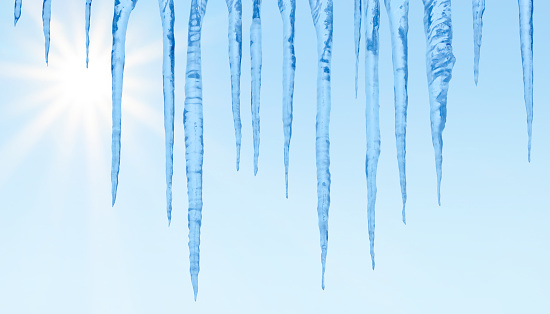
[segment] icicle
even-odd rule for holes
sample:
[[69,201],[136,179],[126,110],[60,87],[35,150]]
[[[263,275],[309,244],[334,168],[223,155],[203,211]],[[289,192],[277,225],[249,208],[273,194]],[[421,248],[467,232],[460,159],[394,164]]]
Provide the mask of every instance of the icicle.
[[474,80],[476,85],[478,84],[479,70],[480,50],[482,42],[483,15],[485,10],[485,0],[472,0],[473,21],[474,39]]
[[426,60],[427,76],[429,88],[430,111],[432,142],[434,147],[437,178],[437,189],[438,203],[440,206],[440,190],[442,171],[442,133],[445,127],[447,112],[447,95],[452,74],[452,69],[455,62],[455,58],[452,52],[452,32],[451,9],[451,0],[423,0],[424,6],[424,25],[427,45]]
[[408,30],[408,22],[409,0],[385,0],[385,4],[389,19],[392,47],[392,53],[394,76],[395,123],[395,130],[397,154],[401,190],[403,206],[402,211],[402,217],[403,223],[406,223],[405,206],[407,197],[406,190],[406,133],[407,117],[408,95],[408,42],[407,38]]
[[116,198],[120,162],[121,112],[121,105],[123,82],[123,76],[125,57],[125,47],[126,31],[129,17],[138,0],[115,0],[114,6],[113,29],[112,28],[113,42],[111,60],[112,84],[112,165],[111,172],[112,194],[112,205],[114,206]]
[[289,158],[289,150],[292,132],[293,108],[294,78],[295,78],[296,60],[294,47],[295,27],[295,22],[296,0],[278,0],[278,6],[282,17],[283,29],[283,120],[284,142],[284,155],[285,175],[286,197],[288,199],[288,180]]
[[14,25],[15,27],[20,17],[21,13],[22,0],[15,0],[14,9]]
[[325,288],[324,277],[327,251],[328,237],[328,220],[330,201],[330,176],[329,167],[330,163],[329,148],[330,144],[329,139],[329,129],[331,102],[331,54],[333,34],[333,4],[332,0],[309,0],[311,12],[317,35],[318,65],[317,90],[316,142],[317,187],[318,201],[318,205],[317,209],[320,234],[321,257],[322,267],[322,288]]
[[365,55],[365,72],[366,76],[365,81],[366,105],[366,136],[367,142],[366,165],[366,172],[368,196],[368,203],[367,210],[371,260],[373,270],[375,267],[374,252],[375,214],[376,192],[377,194],[376,178],[377,168],[380,151],[379,103],[379,80],[378,71],[379,49],[379,35],[380,7],[379,0],[367,0],[366,4],[365,19],[366,26],[365,39],[366,50]]
[[45,40],[45,57],[46,63],[48,66],[48,60],[50,44],[50,31],[51,9],[51,0],[44,0],[43,5],[42,15],[43,23],[43,29]]
[[362,0],[354,0],[354,31],[355,53],[355,96],[357,99],[358,83],[358,75],[359,57],[360,49],[361,29],[362,7]]
[[524,92],[524,97],[527,115],[528,145],[528,160],[530,163],[532,131],[533,109],[533,0],[518,0],[519,10],[520,32],[521,50],[523,70]]
[[206,10],[207,0],[192,0],[191,4],[188,33],[187,60],[185,86],[184,126],[186,154],[186,169],[189,207],[188,212],[189,243],[190,259],[190,272],[195,301],[198,293],[198,280],[200,249],[200,231],[202,216],[202,172],[204,147],[203,146],[203,116],[202,93],[201,54],[201,47],[200,43],[201,37],[202,20]]
[[175,17],[174,4],[174,0],[159,0],[159,7],[163,30],[163,70],[164,116],[165,139],[166,159],[166,200],[168,224],[170,225],[171,220],[172,202],[172,188],[173,166],[174,125],[174,101],[175,97],[174,86],[175,74],[174,76],[175,56],[175,49],[174,26]]
[[90,24],[91,10],[92,0],[86,0],[85,11],[85,22],[86,42],[86,68],[88,68],[89,58],[89,34]]
[[262,58],[262,45],[261,12],[261,0],[253,0],[253,12],[252,23],[250,29],[250,43],[251,65],[251,108],[253,132],[254,160],[254,175],[256,175],[258,170],[258,163],[260,139],[260,100],[261,80]]
[[229,11],[228,21],[229,59],[231,75],[232,108],[236,141],[236,169],[239,170],[241,143],[241,131],[240,106],[240,83],[241,69],[242,47],[242,4],[241,0],[225,0]]

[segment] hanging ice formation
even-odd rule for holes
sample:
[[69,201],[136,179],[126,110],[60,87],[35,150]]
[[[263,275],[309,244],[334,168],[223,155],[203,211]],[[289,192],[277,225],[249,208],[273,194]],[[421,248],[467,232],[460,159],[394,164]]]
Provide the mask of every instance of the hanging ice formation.
[[530,163],[532,131],[533,109],[533,0],[518,0],[519,10],[519,17],[521,50],[523,70],[524,92],[524,97],[527,115],[528,147],[528,160]]
[[366,172],[368,196],[367,214],[368,218],[368,231],[369,235],[371,260],[373,270],[375,266],[374,252],[375,214],[376,192],[377,194],[376,178],[377,168],[380,151],[379,103],[379,84],[378,71],[379,49],[379,32],[380,10],[379,0],[366,0],[365,21],[366,25],[365,38],[366,51],[365,54],[365,66],[366,120],[366,136],[367,142],[366,165]]
[[19,19],[21,14],[22,0],[15,0],[14,9],[14,25],[15,27]]
[[452,51],[452,32],[451,9],[451,0],[423,0],[424,6],[424,26],[426,38],[426,64],[429,89],[430,113],[432,141],[434,147],[437,179],[437,191],[438,203],[440,206],[440,189],[442,173],[442,133],[445,127],[447,111],[447,95],[449,87],[449,83],[452,77],[452,69],[455,62],[455,58]]
[[407,117],[408,95],[408,43],[407,39],[408,33],[408,22],[409,0],[384,0],[389,19],[392,48],[392,54],[394,77],[395,124],[395,132],[398,164],[403,207],[402,210],[402,217],[403,223],[406,223],[405,206],[407,198],[406,189],[406,133]]
[[256,175],[258,170],[258,163],[260,139],[260,100],[261,80],[262,58],[262,40],[261,17],[261,0],[253,0],[253,10],[252,23],[250,29],[250,43],[251,65],[251,109],[253,132],[254,160],[254,175]]
[[51,0],[44,0],[43,5],[42,15],[43,25],[43,29],[45,40],[45,56],[46,64],[48,64],[48,60],[50,45],[50,31],[51,9]]
[[286,185],[286,198],[288,198],[288,180],[289,158],[289,150],[292,132],[293,108],[294,81],[295,77],[296,61],[294,46],[295,28],[295,22],[296,0],[278,0],[278,6],[281,14],[283,27],[283,121],[284,143],[285,187]]
[[330,146],[329,137],[329,128],[331,104],[331,55],[333,35],[333,4],[332,0],[309,0],[311,12],[316,31],[317,39],[318,63],[317,88],[316,142],[317,187],[318,203],[317,209],[320,234],[321,257],[322,269],[322,286],[323,290],[325,286],[324,277],[325,272],[328,238],[328,224],[330,200],[330,174],[329,170],[330,160],[329,150]]
[[89,58],[89,34],[90,24],[91,10],[92,0],[86,0],[85,9],[85,23],[86,43],[86,68],[88,68]]
[[473,21],[474,41],[474,80],[476,85],[478,84],[479,70],[480,51],[482,42],[483,15],[485,10],[485,0],[472,0]]
[[362,6],[362,0],[354,0],[354,28],[355,60],[355,96],[357,99],[358,83],[358,72],[359,60],[360,46],[361,30]]
[[229,59],[231,75],[231,83],[232,105],[233,118],[235,131],[236,143],[236,169],[239,170],[240,159],[241,141],[242,136],[241,131],[242,126],[240,116],[240,83],[241,69],[242,47],[242,4],[241,0],[225,0],[228,8],[228,25],[229,55]]
[[187,178],[188,200],[189,204],[188,213],[190,264],[190,272],[195,301],[198,293],[198,282],[200,247],[200,231],[202,216],[202,188],[203,144],[203,117],[202,94],[201,53],[200,41],[201,37],[202,20],[206,10],[207,0],[192,0],[191,4],[188,33],[187,64],[186,68],[184,118],[186,171]]
[[123,75],[125,59],[125,43],[127,27],[130,15],[138,0],[115,0],[114,6],[113,27],[112,31],[113,41],[111,60],[112,84],[112,163],[111,172],[112,194],[112,205],[114,206],[116,198],[120,160],[121,130],[121,104],[123,84]]
[[174,26],[175,17],[174,4],[174,0],[158,0],[163,31],[163,83],[164,105],[164,124],[165,132],[166,166],[166,202],[168,223],[170,224],[171,220],[172,202],[172,188],[173,166],[174,125],[175,79],[174,71],[175,63],[175,49]]

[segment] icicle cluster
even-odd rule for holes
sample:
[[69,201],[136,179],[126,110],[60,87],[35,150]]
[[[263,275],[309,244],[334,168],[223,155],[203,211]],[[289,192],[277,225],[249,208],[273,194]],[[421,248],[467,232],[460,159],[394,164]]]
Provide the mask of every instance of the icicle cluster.
[[318,66],[317,83],[317,105],[316,128],[316,154],[317,176],[317,187],[318,203],[317,208],[320,237],[322,272],[322,287],[324,290],[325,284],[324,277],[326,265],[326,260],[328,240],[328,224],[330,201],[330,174],[329,170],[330,160],[329,150],[330,146],[329,137],[329,130],[331,103],[331,62],[333,34],[333,4],[332,0],[309,0],[311,12],[317,35]]

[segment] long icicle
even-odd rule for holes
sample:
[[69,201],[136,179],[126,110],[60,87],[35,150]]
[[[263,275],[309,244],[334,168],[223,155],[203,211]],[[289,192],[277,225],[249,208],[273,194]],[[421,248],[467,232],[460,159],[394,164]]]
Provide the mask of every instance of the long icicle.
[[138,0],[115,0],[112,32],[113,39],[111,59],[112,85],[112,163],[111,172],[112,194],[112,205],[114,206],[116,199],[120,161],[121,139],[121,105],[123,85],[123,77],[125,58],[125,44],[127,27],[130,15]]
[[318,204],[317,208],[320,237],[322,272],[322,287],[324,290],[325,284],[324,276],[326,265],[326,260],[328,240],[328,224],[330,200],[330,174],[329,170],[330,160],[329,147],[330,149],[329,134],[329,130],[331,103],[331,55],[333,36],[333,4],[332,0],[309,0],[311,12],[316,31],[317,39],[318,61],[317,92],[316,140],[317,191],[318,197]]
[[485,10],[485,0],[472,0],[473,23],[474,41],[474,80],[476,85],[478,84],[479,70],[480,51],[482,42],[483,15]]
[[188,214],[190,272],[195,302],[198,292],[198,281],[200,250],[200,231],[202,216],[202,172],[204,147],[203,142],[203,115],[202,92],[201,53],[201,38],[202,20],[206,10],[207,0],[192,0],[191,5],[188,32],[187,63],[186,67],[185,88],[184,123],[186,153],[185,151],[188,198],[189,205]]
[[366,172],[368,196],[367,214],[368,218],[368,230],[370,245],[370,251],[372,267],[374,270],[375,266],[374,244],[375,234],[375,207],[377,190],[376,181],[377,166],[380,153],[379,101],[379,77],[378,72],[379,50],[379,35],[380,7],[379,0],[367,0],[366,4],[365,17],[366,28],[365,35],[365,43],[366,47],[365,58],[365,82],[366,104],[366,136],[367,142],[366,165]]
[[403,207],[402,210],[402,217],[403,223],[406,223],[405,207],[407,198],[406,189],[406,134],[407,118],[408,96],[408,22],[409,0],[385,0],[385,4],[389,19],[392,47],[392,54],[394,77],[395,126],[395,132],[398,164],[400,179],[400,183]]
[[51,10],[51,0],[44,0],[43,3],[42,15],[43,25],[43,31],[45,39],[45,60],[47,65],[48,65],[48,61],[50,45],[50,32]]
[[447,96],[449,87],[449,83],[452,77],[452,70],[455,63],[455,58],[452,51],[452,31],[451,8],[451,0],[423,0],[424,6],[424,24],[427,48],[426,55],[426,64],[429,89],[430,113],[432,140],[435,154],[435,158],[437,178],[437,193],[438,203],[440,206],[440,191],[442,172],[442,150],[443,146],[442,133],[445,127],[447,112]]
[[294,47],[295,29],[295,22],[296,0],[278,0],[278,6],[281,14],[283,26],[283,111],[284,152],[285,177],[286,197],[288,199],[288,181],[289,159],[289,151],[292,132],[293,110],[294,78],[295,79],[296,60]]
[[89,42],[90,44],[89,36],[90,22],[91,14],[91,10],[92,0],[86,0],[85,9],[85,21],[86,51],[86,68],[88,68],[89,60]]
[[174,25],[175,19],[174,0],[159,0],[160,17],[161,17],[163,32],[163,83],[164,105],[164,116],[166,163],[166,204],[168,222],[169,226],[171,222],[172,200],[173,155],[174,135],[174,121],[175,83],[174,66],[175,68],[175,48]]
[[251,65],[251,109],[253,132],[254,160],[254,175],[256,175],[258,170],[259,147],[260,143],[260,101],[261,81],[262,59],[262,39],[261,16],[261,0],[253,0],[253,12],[252,23],[250,29],[250,43]]
[[528,146],[528,160],[530,163],[531,157],[532,123],[533,117],[533,0],[518,0],[519,10],[519,17],[521,50],[523,71],[524,91],[524,97],[527,116]]
[[228,8],[228,30],[229,52],[229,58],[231,77],[232,109],[236,142],[236,169],[239,170],[240,159],[241,141],[242,136],[241,131],[242,127],[240,115],[240,82],[241,70],[242,48],[242,4],[241,0],[225,0]]
[[15,0],[14,9],[14,25],[15,27],[19,19],[21,14],[22,0]]
[[358,85],[358,72],[359,62],[360,44],[361,34],[362,14],[363,10],[362,5],[363,0],[354,0],[354,28],[355,60],[355,96],[357,99]]

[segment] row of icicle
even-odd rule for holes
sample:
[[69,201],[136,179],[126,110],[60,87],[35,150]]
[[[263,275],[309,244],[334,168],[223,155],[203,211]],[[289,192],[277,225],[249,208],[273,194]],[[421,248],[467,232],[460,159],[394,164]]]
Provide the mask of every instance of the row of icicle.
[[[202,97],[201,50],[200,44],[202,23],[208,0],[192,0],[189,18],[184,117],[186,169],[189,207],[188,212],[190,270],[195,300],[198,290],[200,230],[202,214],[203,118]],[[361,35],[364,29],[365,57],[366,128],[367,147],[366,160],[368,228],[372,266],[374,270],[374,241],[377,164],[380,152],[378,59],[379,53],[380,0],[354,0],[354,34],[356,63],[355,78],[355,92],[356,96]],[[330,203],[329,140],[329,129],[331,98],[331,58],[333,27],[333,0],[309,0],[312,18],[316,29],[318,58],[316,145],[318,212],[321,252],[323,290],[328,238],[328,216]],[[451,0],[422,0],[424,5],[424,27],[426,38],[426,65],[429,93],[432,142],[434,147],[437,178],[437,197],[440,205],[440,188],[442,172],[442,134],[446,120],[447,94],[455,60],[452,50]],[[409,0],[383,0],[389,18],[394,74],[395,122],[396,146],[403,206],[402,219],[405,224],[406,182],[405,166],[408,93],[408,45],[407,41]],[[116,199],[120,158],[121,105],[126,33],[129,17],[138,0],[114,0],[112,60],[112,164],[111,173],[113,206]],[[171,220],[174,129],[174,67],[175,61],[174,0],[158,0],[163,32],[163,72],[166,161],[166,191],[167,213],[169,224]],[[292,130],[294,81],[296,62],[294,47],[296,0],[277,0],[283,24],[283,119],[286,198],[288,194],[289,149]],[[228,33],[232,107],[236,141],[236,167],[239,171],[241,139],[240,98],[240,84],[242,49],[242,0],[226,0],[229,16]],[[253,0],[253,15],[250,29],[251,81],[251,103],[254,155],[254,176],[258,170],[260,135],[260,98],[262,61],[261,40],[261,0]],[[518,0],[525,103],[527,114],[528,140],[528,160],[530,160],[533,108],[533,0]],[[479,74],[479,64],[485,0],[472,0],[474,40],[474,80],[477,86]],[[51,0],[44,0],[42,13],[45,42],[45,59],[48,64],[50,38]],[[86,67],[88,63],[90,17],[92,0],[85,0]],[[14,13],[14,26],[20,18],[22,0],[15,0]]]

